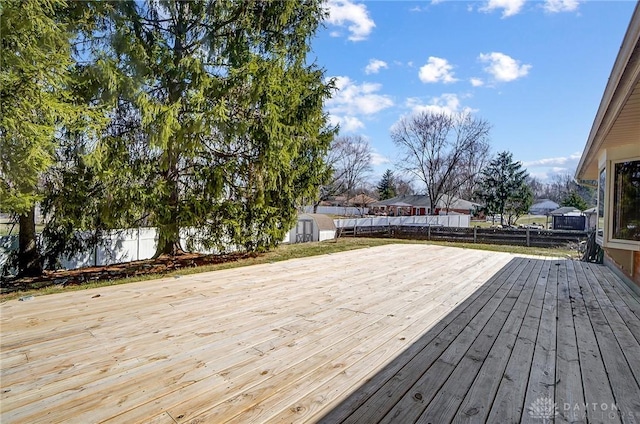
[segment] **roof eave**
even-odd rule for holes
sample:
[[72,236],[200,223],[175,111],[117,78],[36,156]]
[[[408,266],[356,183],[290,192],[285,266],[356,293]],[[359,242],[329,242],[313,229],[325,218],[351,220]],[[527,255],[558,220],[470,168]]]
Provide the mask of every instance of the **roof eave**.
[[[594,161],[597,169],[598,152],[602,148],[609,131],[623,107],[628,95],[637,82],[637,78],[640,73],[640,61],[636,60],[631,67],[628,67],[640,38],[640,0],[636,6],[613,67],[587,141],[585,148],[579,161],[575,176],[578,181],[594,179],[594,174],[587,174],[593,167]],[[635,77],[623,79],[624,75],[635,75]],[[620,86],[621,80],[625,82],[624,86]]]

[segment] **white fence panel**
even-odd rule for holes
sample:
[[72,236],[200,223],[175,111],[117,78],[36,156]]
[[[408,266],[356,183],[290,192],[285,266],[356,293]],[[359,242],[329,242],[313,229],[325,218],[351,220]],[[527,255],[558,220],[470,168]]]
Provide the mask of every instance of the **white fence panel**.
[[102,244],[90,251],[78,253],[69,257],[64,257],[60,259],[60,266],[65,269],[74,269],[89,266],[99,266],[152,258],[155,253],[157,240],[157,230],[154,228],[138,228],[140,229],[120,230],[115,230],[108,233],[104,236]]

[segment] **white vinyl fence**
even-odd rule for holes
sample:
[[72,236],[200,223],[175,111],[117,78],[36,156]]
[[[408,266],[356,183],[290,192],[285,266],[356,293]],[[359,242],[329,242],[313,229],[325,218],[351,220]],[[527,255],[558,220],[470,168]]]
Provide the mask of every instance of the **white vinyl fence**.
[[[105,233],[100,244],[87,252],[80,252],[68,257],[59,257],[56,269],[74,269],[91,266],[101,266],[147,259],[152,258],[156,251],[157,243],[157,229],[152,227],[143,227],[127,230],[115,230]],[[13,234],[8,236],[0,236],[0,271],[8,259],[11,252],[18,250],[18,236]],[[193,245],[191,251],[208,254],[220,253],[206,248],[197,242],[199,232],[195,229],[181,229],[181,243],[183,248],[187,248],[187,239],[192,238]],[[283,243],[289,243],[292,232],[295,241],[295,227],[284,236]],[[320,234],[320,240],[335,238],[335,230],[328,234]],[[240,248],[228,242],[226,251],[236,251]],[[15,269],[10,271],[16,273]]]
[[[152,258],[155,253],[157,245],[157,230],[151,227],[122,230],[115,230],[105,233],[100,244],[88,251],[77,253],[69,257],[59,257],[56,268],[65,269],[74,269],[91,266],[101,266]],[[18,249],[18,235],[0,236],[0,269],[4,266],[11,252]],[[195,237],[196,241],[193,247],[193,251],[201,253],[218,253],[215,251],[206,249],[197,243],[197,231],[184,229],[181,232],[181,243],[183,247],[187,247],[187,240],[189,236]],[[229,246],[228,250],[236,250],[233,246]]]
[[440,226],[447,227],[468,228],[470,225],[470,215],[440,215],[438,216],[413,216],[391,217],[375,217],[344,219],[338,219],[334,220],[336,227],[341,228],[374,227],[379,226]]

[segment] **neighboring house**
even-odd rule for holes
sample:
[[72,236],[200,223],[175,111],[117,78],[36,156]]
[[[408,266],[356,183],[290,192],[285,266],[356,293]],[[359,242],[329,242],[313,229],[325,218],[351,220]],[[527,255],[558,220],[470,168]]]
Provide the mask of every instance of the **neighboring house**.
[[364,194],[359,194],[354,196],[347,198],[347,196],[343,195],[333,197],[328,200],[329,206],[345,207],[349,206],[360,207],[367,207],[374,203],[378,201],[371,197]]
[[330,198],[326,201],[328,202],[330,206],[341,207],[348,206],[347,204],[347,200],[346,196],[335,196]]
[[371,205],[371,209],[372,213],[393,216],[403,216],[426,215],[431,215],[431,210],[429,198],[425,195],[404,195],[376,202]]
[[432,208],[430,200],[427,195],[407,195],[396,197],[371,204],[373,214],[384,214],[392,216],[418,216],[427,215],[462,214],[471,215],[481,207],[480,204],[457,198],[444,195],[438,204],[436,208]]
[[529,209],[529,213],[533,215],[547,215],[552,211],[557,209],[561,206],[555,202],[549,199],[540,199],[535,202]]
[[377,200],[371,197],[364,194],[359,194],[349,199],[349,206],[360,207],[368,207],[372,204],[376,202],[377,202]]
[[557,230],[574,230],[583,231],[587,229],[586,218],[580,210],[574,207],[562,207],[548,213],[552,218],[552,229]]
[[435,211],[435,214],[447,214],[454,213],[472,215],[477,211],[482,208],[481,204],[462,199],[456,197],[444,195]]
[[633,288],[640,293],[640,3],[637,3],[633,15],[614,64],[584,150],[577,168],[576,177],[578,181],[598,188],[598,198],[597,243],[604,249],[604,262],[628,280]]

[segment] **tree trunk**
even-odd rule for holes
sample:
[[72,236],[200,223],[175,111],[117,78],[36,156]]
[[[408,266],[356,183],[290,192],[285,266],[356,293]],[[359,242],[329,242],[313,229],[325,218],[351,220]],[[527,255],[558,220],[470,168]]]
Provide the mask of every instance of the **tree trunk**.
[[[180,244],[180,212],[178,178],[179,180],[179,164],[180,154],[179,145],[174,144],[176,140],[170,140],[165,151],[167,167],[164,177],[168,190],[168,195],[165,203],[169,213],[162,216],[158,226],[159,237],[157,249],[154,258],[164,254],[174,256],[185,253]],[[184,18],[189,6],[187,2],[178,2],[177,10],[175,42],[173,48],[173,59],[176,71],[180,69],[180,63],[184,55],[184,45],[187,29]],[[180,76],[169,72],[167,76],[168,80],[167,87],[169,92],[168,101],[172,106],[178,102],[184,91]]]
[[158,244],[154,258],[164,255],[176,256],[184,253],[180,243],[179,207],[179,197],[177,183],[171,180],[169,174],[168,179],[168,184],[172,186],[170,194],[167,203],[167,207],[170,212],[168,216],[168,221],[159,223],[158,228],[159,235]]
[[18,277],[29,277],[41,275],[43,271],[41,259],[36,240],[35,211],[35,205],[29,211],[24,214],[19,216],[19,249],[18,264],[19,270]]
[[154,253],[154,259],[162,255],[166,255],[175,256],[185,253],[181,246],[179,241],[175,241],[165,240],[164,244],[159,242],[155,255]]

